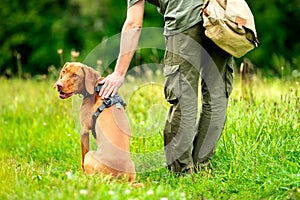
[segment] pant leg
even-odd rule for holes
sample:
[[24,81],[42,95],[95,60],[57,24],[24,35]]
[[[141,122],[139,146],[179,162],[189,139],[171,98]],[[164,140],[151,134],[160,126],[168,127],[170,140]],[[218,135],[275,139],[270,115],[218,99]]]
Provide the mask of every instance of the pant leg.
[[198,92],[199,70],[199,66],[194,66],[192,62],[188,62],[190,57],[197,60],[194,62],[200,64],[200,53],[199,44],[189,37],[188,34],[196,34],[198,30],[190,29],[184,34],[180,34],[168,37],[166,42],[165,65],[164,73],[166,77],[165,82],[165,98],[170,103],[170,107],[164,131],[164,139],[165,153],[168,166],[175,172],[183,172],[193,167],[193,157],[192,159],[193,142],[195,135],[197,113],[198,111]]
[[[194,163],[207,161],[212,157],[218,141],[223,129],[226,117],[226,112],[228,97],[231,91],[232,85],[232,57],[218,47],[204,35],[204,29],[202,24],[198,24],[182,33],[168,38],[166,43],[167,49],[165,56],[165,73],[166,77],[165,86],[165,92],[166,100],[171,104],[165,126],[164,135],[165,152],[168,166],[176,172],[181,172],[193,166]],[[199,74],[201,74],[202,80],[201,84],[202,100],[201,116],[196,125]]]
[[202,45],[208,51],[202,54],[202,64],[203,71],[201,83],[202,101],[202,105],[200,117],[197,123],[196,136],[194,140],[193,159],[194,163],[201,163],[209,161],[213,156],[219,139],[223,130],[226,118],[226,113],[228,102],[228,98],[232,90],[233,76],[232,77],[233,69],[233,58],[217,46],[210,40],[203,35]]

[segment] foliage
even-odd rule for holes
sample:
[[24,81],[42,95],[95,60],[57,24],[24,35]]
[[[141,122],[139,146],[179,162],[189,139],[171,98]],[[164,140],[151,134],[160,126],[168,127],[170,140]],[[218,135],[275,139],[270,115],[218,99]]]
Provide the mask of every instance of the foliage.
[[[258,35],[261,44],[259,48],[248,54],[248,55],[259,68],[263,68],[272,72],[278,75],[281,75],[281,68],[284,67],[285,69],[290,68],[289,73],[294,69],[300,69],[300,58],[298,53],[300,50],[300,38],[297,36],[300,29],[300,20],[297,14],[300,10],[300,5],[298,0],[287,1],[281,0],[260,1],[248,0],[247,1],[255,17]],[[281,58],[282,62],[278,63],[276,58]]]
[[0,2],[0,17],[6,20],[1,20],[0,25],[2,27],[0,31],[0,46],[1,50],[0,61],[0,74],[6,73],[9,76],[17,74],[17,54],[21,56],[21,61],[24,73],[28,72],[33,74],[46,73],[49,66],[53,65],[59,68],[61,64],[57,50],[63,49],[63,56],[66,61],[72,59],[69,53],[72,49],[82,53],[78,59],[83,60],[90,51],[104,39],[120,32],[126,12],[126,1],[116,4],[111,1],[104,0],[100,1],[70,0],[59,1],[55,0],[35,1],[36,0],[27,1],[13,0],[11,1],[5,0]]
[[[0,33],[0,74],[5,74],[8,76],[29,74],[47,74],[48,67],[53,65],[57,68],[61,67],[60,59],[57,53],[57,49],[63,49],[63,56],[64,60],[71,60],[70,51],[75,50],[80,52],[79,61],[83,61],[90,51],[104,40],[116,34],[120,33],[126,13],[126,1],[121,1],[116,4],[115,1],[103,0],[96,1],[88,0],[48,0],[40,1],[32,0],[28,1],[12,0],[4,0],[0,2],[0,15],[1,19],[0,24],[1,28]],[[299,59],[300,43],[298,35],[300,23],[299,18],[297,14],[300,10],[299,4],[297,0],[288,1],[280,0],[259,1],[247,0],[255,16],[259,38],[261,46],[247,55],[257,67],[276,74],[281,74],[281,67],[299,70]],[[147,3],[146,7],[144,27],[163,27],[162,17],[157,11],[155,7]],[[149,62],[148,57],[153,55],[151,51],[147,51],[139,56],[139,63],[133,63],[133,65]],[[155,60],[161,60],[162,53],[153,56],[158,56]],[[151,38],[152,41],[157,38]]]
[[[41,81],[35,80],[24,81],[12,79],[8,80],[1,78],[2,95],[0,97],[0,147],[0,199],[7,199],[300,199],[300,167],[299,163],[300,149],[300,109],[299,105],[300,87],[298,81],[276,80],[271,82],[259,78],[253,83],[254,99],[250,102],[241,98],[241,88],[238,80],[230,100],[226,126],[212,163],[213,170],[202,171],[194,176],[179,177],[168,172],[162,164],[146,172],[146,167],[150,167],[157,163],[164,163],[164,158],[153,157],[140,163],[136,168],[140,172],[137,177],[137,181],[144,184],[144,188],[134,188],[123,182],[115,180],[109,181],[107,177],[101,176],[86,176],[81,172],[80,161],[80,153],[79,130],[72,109],[75,97],[65,100],[61,100],[57,97],[57,93],[52,87],[53,82],[48,80]],[[133,154],[163,151],[162,132],[163,127],[162,116],[166,114],[167,105],[162,101],[163,97],[160,84],[155,84],[140,85],[132,76],[127,82],[126,89],[122,87],[120,93],[126,100],[128,104],[127,111],[133,131],[131,150]],[[154,82],[159,83],[159,79]]]

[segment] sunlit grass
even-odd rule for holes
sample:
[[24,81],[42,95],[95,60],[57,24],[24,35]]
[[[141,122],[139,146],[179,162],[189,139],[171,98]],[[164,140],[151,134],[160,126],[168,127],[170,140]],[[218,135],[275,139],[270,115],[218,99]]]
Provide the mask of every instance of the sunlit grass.
[[119,91],[128,104],[126,110],[129,117],[132,130],[131,150],[135,161],[138,173],[137,181],[144,184],[145,188],[133,188],[126,183],[117,180],[109,181],[107,177],[101,176],[86,176],[81,172],[80,159],[79,127],[72,107],[77,106],[72,99],[60,100],[56,92],[52,87],[53,81],[47,80],[43,81],[31,80],[26,81],[1,79],[0,116],[0,199],[165,199],[300,199],[300,166],[299,162],[300,154],[300,107],[299,103],[300,93],[300,87],[298,81],[275,80],[271,81],[259,79],[253,83],[254,100],[250,102],[241,98],[241,91],[240,84],[237,79],[229,104],[227,122],[212,163],[213,170],[196,174],[194,178],[188,177],[178,177],[173,174],[168,173],[164,166],[163,147],[163,126],[168,106],[163,99],[161,80],[153,80],[152,84],[144,84],[132,81]]

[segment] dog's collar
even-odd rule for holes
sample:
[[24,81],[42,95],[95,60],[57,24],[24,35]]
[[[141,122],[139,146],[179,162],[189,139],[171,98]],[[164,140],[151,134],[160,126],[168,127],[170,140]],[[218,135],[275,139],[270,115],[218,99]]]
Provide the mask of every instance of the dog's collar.
[[85,91],[85,93],[81,95],[84,97],[82,98],[86,98],[92,96],[94,94],[89,94],[89,93]]

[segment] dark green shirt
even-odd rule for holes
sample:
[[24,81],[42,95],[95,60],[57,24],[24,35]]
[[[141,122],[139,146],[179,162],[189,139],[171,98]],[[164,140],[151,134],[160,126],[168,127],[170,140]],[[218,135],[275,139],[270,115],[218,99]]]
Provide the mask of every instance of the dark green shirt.
[[[146,0],[150,3],[157,6],[158,7],[158,11],[163,15],[165,23],[164,32],[165,35],[173,35],[179,33],[186,30],[196,24],[202,20],[201,14],[203,2],[203,0]],[[128,7],[132,6],[134,4],[140,0],[128,0]]]

